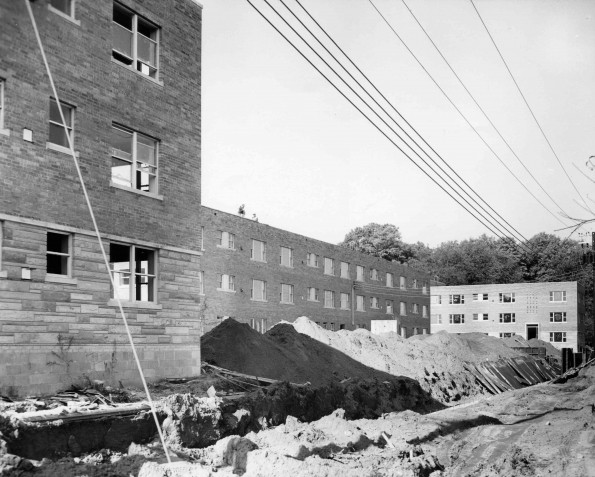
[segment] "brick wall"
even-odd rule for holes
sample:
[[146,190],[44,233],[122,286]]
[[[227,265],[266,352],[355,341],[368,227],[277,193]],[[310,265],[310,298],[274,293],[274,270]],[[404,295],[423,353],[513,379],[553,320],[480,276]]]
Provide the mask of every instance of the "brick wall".
[[[238,216],[202,206],[202,217],[204,229],[204,252],[200,269],[204,271],[204,290],[206,301],[206,329],[212,328],[221,320],[216,317],[231,316],[243,322],[266,320],[267,328],[282,320],[291,321],[302,315],[320,323],[334,324],[336,330],[342,325],[348,330],[364,324],[369,331],[371,320],[392,318],[398,321],[399,329],[406,327],[410,336],[417,327],[420,334],[424,328],[429,332],[429,294],[422,293],[421,284],[425,281],[429,281],[429,277],[407,267],[345,248],[282,230]],[[355,311],[339,309],[340,292],[351,294],[356,274],[356,265],[365,266],[365,282],[356,282],[356,295],[365,296],[365,312]],[[267,302],[251,300],[252,279],[262,280],[267,282]],[[251,260],[252,239],[266,242],[267,262]],[[219,274],[230,274],[235,276],[235,292],[218,291]],[[294,285],[294,304],[280,304],[281,283]],[[221,231],[235,234],[235,249],[231,250],[217,246]],[[280,265],[280,247],[293,248],[293,268]],[[335,309],[324,308],[324,290],[335,291]],[[324,275],[324,256],[334,259],[335,276]],[[319,263],[317,268],[307,266],[305,255],[309,252],[317,254]],[[307,286],[319,289],[319,302],[307,300]],[[346,279],[339,276],[341,261],[348,262],[350,278]],[[391,315],[386,314],[386,299],[394,300],[395,313]],[[394,276],[394,288],[386,287],[386,272],[392,272]],[[378,297],[380,306],[378,310],[370,309],[370,296]],[[407,316],[400,316],[398,312],[401,300],[407,303]],[[398,288],[400,275],[407,278],[407,289],[402,291]],[[378,269],[378,280],[370,280],[371,268]],[[419,304],[419,314],[411,314],[411,303]],[[428,318],[422,318],[422,305],[427,307]],[[416,277],[420,286],[413,290],[412,281]]]

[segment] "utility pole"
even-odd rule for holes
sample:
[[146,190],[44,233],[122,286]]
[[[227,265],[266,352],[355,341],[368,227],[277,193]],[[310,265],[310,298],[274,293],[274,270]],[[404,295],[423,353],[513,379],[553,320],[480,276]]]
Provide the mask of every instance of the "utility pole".
[[[595,260],[591,260],[592,266],[592,275],[593,282],[592,299],[591,310],[593,321],[593,327],[592,342],[589,344],[593,347],[595,347]],[[595,232],[591,232],[591,255],[595,249]]]
[[[591,243],[589,246],[588,238],[589,232],[585,233],[579,233],[580,240],[581,244],[581,248],[587,251],[583,250],[582,261],[584,265],[588,264],[592,264],[592,281],[593,279],[592,297],[591,312],[593,319],[593,335],[595,338],[595,232],[590,232],[591,238]],[[595,341],[589,344],[595,347]]]

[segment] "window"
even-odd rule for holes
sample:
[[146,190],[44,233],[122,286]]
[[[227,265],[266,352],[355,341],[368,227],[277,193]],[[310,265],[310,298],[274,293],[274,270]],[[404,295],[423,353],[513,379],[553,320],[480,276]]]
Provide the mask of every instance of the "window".
[[460,294],[449,295],[449,304],[463,304],[465,303],[464,299],[464,295]]
[[473,313],[473,321],[478,321],[479,319],[479,314],[475,313]]
[[75,15],[75,0],[50,0],[49,5],[55,10],[72,19],[74,19]]
[[289,248],[283,247],[281,247],[280,254],[280,264],[287,267],[293,267],[293,250]]
[[549,301],[552,302],[566,302],[566,291],[553,291],[551,292],[550,293],[550,297]]
[[464,314],[450,314],[449,317],[449,323],[452,324],[463,324],[464,322]]
[[318,267],[318,257],[316,254],[312,253],[307,253],[307,265],[311,267]]
[[345,262],[341,262],[340,265],[340,274],[341,278],[345,278],[348,279],[350,278],[349,271],[349,263]]
[[113,9],[112,39],[113,43],[112,57],[119,62],[132,68],[141,73],[154,79],[158,78],[159,29],[156,25],[141,17],[122,5],[114,2]]
[[47,266],[47,274],[57,275],[70,276],[71,272],[71,235],[53,232],[47,232],[47,250],[46,254]]
[[327,308],[334,308],[335,295],[334,291],[325,290],[324,293],[324,307]]
[[378,273],[377,269],[373,268],[370,271],[370,279],[376,281],[378,280]]
[[219,231],[218,246],[219,247],[229,249],[235,249],[235,235],[231,233],[224,231]]
[[267,319],[263,318],[259,320],[257,319],[250,319],[250,327],[261,333],[265,333],[267,330]]
[[400,315],[405,316],[407,315],[406,308],[406,302],[400,302]]
[[345,325],[344,324],[340,324],[339,327],[340,330],[344,330],[345,329]]
[[150,137],[118,125],[112,125],[110,142],[111,150],[111,180],[113,184],[157,195],[158,157],[158,141]]
[[431,303],[432,305],[441,304],[441,295],[431,295]]
[[334,275],[334,262],[332,258],[324,257],[324,274],[330,275]]
[[502,313],[500,314],[499,315],[499,322],[502,323],[514,323],[516,322],[515,313]]
[[418,329],[419,328],[415,327],[413,329],[413,334],[414,336],[418,334]]
[[113,274],[115,287],[112,288],[111,293],[112,298],[118,298],[122,300],[133,301],[153,302],[156,298],[156,260],[157,256],[156,251],[143,248],[137,246],[112,243],[110,245],[110,268]]
[[488,299],[488,294],[486,293],[474,293],[473,296],[473,301],[487,301]]
[[266,262],[266,243],[258,240],[252,239],[251,259],[257,261]]
[[386,286],[388,287],[392,287],[394,286],[393,279],[393,274],[391,273],[386,273]]
[[441,314],[432,314],[431,317],[431,322],[437,324],[441,324],[442,322],[442,318]]
[[307,290],[307,299],[308,301],[312,301],[319,302],[318,289],[314,287],[308,287]]
[[502,303],[513,303],[516,301],[515,298],[515,293],[499,293],[499,302]]
[[399,286],[401,290],[405,290],[406,288],[406,278],[402,276],[400,276],[399,279]]
[[567,340],[566,336],[566,332],[550,332],[550,342],[566,342]]
[[350,308],[350,295],[347,293],[341,293],[340,296],[340,308],[344,310],[349,310]]
[[204,294],[204,271],[200,271],[199,274],[199,294],[202,295]]
[[501,332],[500,334],[499,332],[499,337],[502,338],[510,338],[516,335],[516,333],[512,332]]
[[412,287],[413,289],[417,289],[418,287],[418,282],[416,278],[413,278],[412,281]]
[[489,317],[487,313],[484,313],[483,316],[483,320],[486,321],[490,318]]
[[427,311],[427,307],[426,305],[422,305],[422,316],[423,318],[427,318],[428,316]]
[[364,281],[364,268],[363,266],[357,265],[356,268],[356,281]]
[[4,90],[5,80],[1,78],[0,79],[0,134],[4,128],[5,104],[4,106]]
[[[423,294],[427,294],[428,292],[428,285],[427,281],[424,281],[422,287],[422,292]],[[422,334],[425,334],[426,329],[423,329],[424,333]]]
[[64,123],[63,123],[57,101],[53,98],[50,98],[49,132],[49,143],[64,148],[69,149],[68,137],[73,141],[74,108],[73,107],[62,102],[60,104],[64,118]]
[[251,299],[257,301],[266,301],[266,283],[265,281],[253,279],[252,282]]
[[373,309],[379,309],[379,301],[377,297],[370,297],[370,308]]
[[365,311],[364,296],[360,295],[356,295],[356,311],[361,311],[361,312]]
[[204,248],[204,240],[205,230],[204,226],[201,226],[201,233],[200,237],[201,249],[202,251],[206,250]]
[[566,316],[566,312],[550,312],[550,322],[566,322],[567,320]]
[[294,286],[289,284],[281,284],[281,303],[289,304],[293,304],[294,302]]
[[417,303],[413,303],[412,302],[411,307],[412,314],[419,314],[419,305]]
[[219,276],[219,283],[218,290],[223,291],[235,292],[235,276],[230,275],[226,274],[222,274],[220,275]]
[[386,300],[386,313],[389,314],[393,314],[393,301],[391,300]]

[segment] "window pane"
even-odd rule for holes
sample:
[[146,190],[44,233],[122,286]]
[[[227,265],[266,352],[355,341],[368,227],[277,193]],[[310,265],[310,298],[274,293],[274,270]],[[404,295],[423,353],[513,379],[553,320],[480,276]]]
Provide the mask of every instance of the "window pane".
[[137,134],[137,160],[153,166],[157,165],[156,164],[156,141],[148,137]]
[[113,8],[113,21],[118,24],[130,30],[132,29],[132,21],[133,15],[130,11],[116,3],[114,3]]
[[61,234],[57,233],[47,232],[47,251],[52,252],[63,253],[68,254],[68,235]]
[[114,127],[112,127],[110,139],[111,153],[114,156],[131,161],[132,159],[132,143],[133,133]]
[[47,256],[47,273],[51,274],[68,275],[68,256],[53,255],[49,254]]
[[[60,113],[57,103],[55,99],[50,99],[50,120],[59,123],[60,125],[63,124]],[[71,110],[72,108],[62,103],[62,111],[67,126],[70,127],[71,125]]]
[[155,264],[154,255],[155,255],[154,251],[140,248],[137,247],[135,250],[135,272],[138,273],[145,274],[154,275],[154,268]]
[[68,142],[66,131],[63,127],[53,123],[50,123],[49,136],[49,142],[60,146],[69,147]]
[[71,15],[71,4],[72,0],[50,0],[50,3],[53,7],[69,16]]
[[128,187],[132,187],[132,164],[130,163],[114,157],[112,157],[112,164],[111,168],[112,172],[111,178],[114,183]]
[[156,55],[157,45],[155,41],[141,34],[137,35],[137,55],[139,60],[150,65],[154,67],[156,64]]
[[113,272],[114,275],[115,289],[112,289],[112,297],[115,298],[117,297],[123,300],[130,300],[130,247],[125,245],[115,244],[110,244],[110,268]]

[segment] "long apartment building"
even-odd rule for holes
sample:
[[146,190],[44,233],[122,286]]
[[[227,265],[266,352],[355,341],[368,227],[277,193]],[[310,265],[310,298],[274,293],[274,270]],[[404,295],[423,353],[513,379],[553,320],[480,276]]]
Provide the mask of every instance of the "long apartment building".
[[[200,147],[201,7],[192,0],[178,0],[174,3],[155,0],[39,0],[30,2],[57,89],[67,127],[61,121],[57,99],[52,92],[24,1],[0,1],[0,394],[48,393],[65,387],[82,376],[114,382],[138,382],[138,376],[115,298],[121,298],[147,379],[200,373],[199,308],[200,268]],[[117,286],[111,286],[68,146],[68,135],[72,139]]]
[[574,282],[555,282],[446,286],[431,287],[431,332],[445,331],[458,334],[463,333],[477,332],[501,338],[519,335],[526,339],[536,338],[549,342],[557,348],[573,348],[575,352],[581,351],[585,345],[584,322],[585,309],[584,300],[584,292],[575,280]]
[[306,316],[326,328],[332,330],[363,328],[370,329],[372,320],[396,320],[398,332],[405,336],[430,332],[430,318],[429,277],[408,267],[369,255],[286,231],[242,217],[202,206],[202,224],[203,255],[201,265],[203,313],[207,331],[228,316],[249,324],[262,333],[281,320],[291,321],[301,316]]

